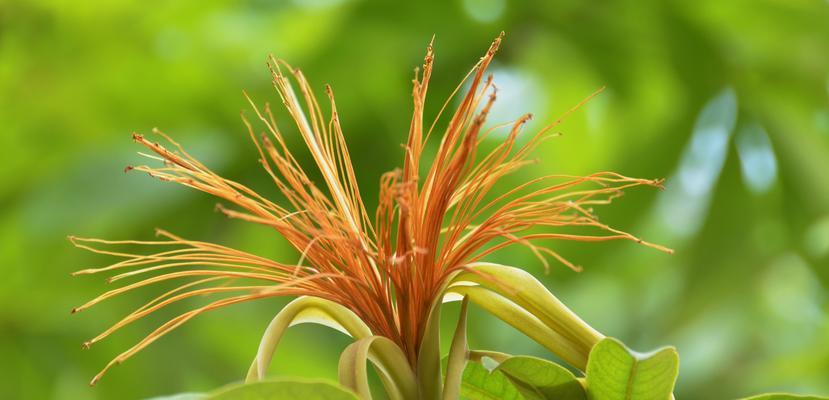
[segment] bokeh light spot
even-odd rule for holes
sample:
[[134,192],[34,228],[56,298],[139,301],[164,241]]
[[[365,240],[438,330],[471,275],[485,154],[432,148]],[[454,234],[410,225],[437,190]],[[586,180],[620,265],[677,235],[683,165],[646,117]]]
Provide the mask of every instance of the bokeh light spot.
[[729,140],[736,122],[737,100],[734,91],[730,88],[724,90],[706,104],[697,118],[690,142],[683,152],[676,175],[673,179],[669,179],[667,189],[660,198],[658,209],[665,225],[677,235],[686,236],[695,233],[701,226],[708,208],[712,189],[718,179],[726,158]]
[[750,190],[755,193],[765,193],[775,181],[777,174],[777,162],[767,134],[763,128],[757,123],[752,123],[745,126],[738,131],[736,138],[736,145],[740,160],[743,179]]
[[[497,88],[497,98],[488,118],[494,125],[516,120],[526,113],[532,113],[536,114],[540,111],[546,109],[547,98],[539,89],[540,83],[533,75],[525,71],[514,68],[496,66],[492,71],[494,83]],[[495,138],[504,136],[508,133],[508,129],[499,129],[490,136]]]

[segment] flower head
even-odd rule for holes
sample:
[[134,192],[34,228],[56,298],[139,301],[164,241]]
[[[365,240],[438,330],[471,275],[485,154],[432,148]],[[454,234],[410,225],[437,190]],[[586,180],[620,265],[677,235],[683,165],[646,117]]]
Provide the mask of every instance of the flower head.
[[[598,222],[591,207],[609,203],[626,189],[639,185],[660,186],[660,180],[636,179],[605,171],[586,176],[551,175],[538,177],[498,194],[491,190],[501,178],[534,161],[528,157],[539,144],[553,135],[560,118],[519,143],[518,137],[531,114],[502,125],[488,126],[484,123],[496,99],[496,88],[486,71],[502,40],[499,36],[465,79],[468,83],[457,105],[451,112],[448,98],[433,123],[424,122],[424,110],[434,56],[431,44],[413,82],[413,112],[401,168],[381,176],[377,209],[370,214],[363,203],[331,88],[325,87],[329,110],[324,111],[303,73],[272,57],[268,60],[274,86],[291,118],[292,128],[303,138],[321,174],[323,185],[314,184],[287,145],[283,133],[268,105],[258,107],[248,98],[255,115],[254,122],[242,116],[264,169],[286,200],[283,205],[270,200],[240,183],[223,178],[193,157],[168,136],[156,130],[165,145],[135,133],[132,138],[151,152],[144,155],[162,164],[127,168],[211,194],[230,206],[217,206],[226,216],[271,227],[301,253],[297,263],[284,263],[213,243],[188,240],[159,229],[157,241],[112,241],[71,237],[75,246],[124,259],[107,267],[81,270],[75,274],[113,273],[110,282],[131,278],[138,280],[107,292],[72,311],[78,311],[122,293],[164,281],[174,281],[180,286],[152,299],[85,344],[86,348],[126,325],[180,300],[210,294],[218,299],[169,320],[111,362],[94,380],[93,384],[110,366],[120,363],[195,316],[228,305],[267,297],[309,295],[339,303],[359,316],[375,335],[386,336],[399,346],[414,365],[432,305],[448,277],[496,251],[512,245],[526,246],[546,265],[548,256],[574,269],[579,269],[553,250],[538,244],[539,240],[605,241],[623,239],[670,251]],[[451,113],[431,164],[422,159],[424,151],[443,113]],[[490,151],[480,154],[479,145],[496,129],[507,133]],[[123,244],[147,249],[138,254],[118,249]],[[596,234],[586,235],[569,229],[575,227],[593,227]]]

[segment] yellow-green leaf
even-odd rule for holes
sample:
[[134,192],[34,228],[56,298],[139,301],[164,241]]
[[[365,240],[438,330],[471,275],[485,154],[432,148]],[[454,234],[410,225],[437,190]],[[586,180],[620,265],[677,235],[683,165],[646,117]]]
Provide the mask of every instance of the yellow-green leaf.
[[545,324],[533,314],[505,297],[489,289],[479,286],[453,286],[446,291],[467,297],[470,301],[489,313],[509,324],[566,361],[582,369],[586,365],[588,353]]
[[475,362],[469,362],[464,369],[460,400],[524,400],[524,398],[506,376],[501,372],[496,370],[491,372],[485,368],[482,364]]
[[829,397],[816,396],[810,395],[798,395],[779,393],[773,393],[771,394],[765,394],[757,395],[750,397],[742,399],[743,400],[825,400],[829,399]]
[[268,326],[262,338],[255,358],[248,372],[246,382],[264,379],[266,371],[278,344],[287,329],[292,326],[303,323],[314,323],[322,325],[338,330],[355,338],[360,339],[371,335],[371,331],[358,316],[346,308],[333,302],[319,298],[307,296],[303,296],[294,300],[281,309]]
[[552,400],[586,400],[585,390],[574,375],[567,369],[555,363],[539,358],[527,356],[518,356],[507,359],[494,370],[502,372],[527,399]]
[[273,380],[271,381],[263,381],[241,384],[236,384],[225,387],[206,397],[205,400],[358,400],[354,394],[332,384],[319,381]]
[[671,398],[674,385],[677,376],[679,364],[678,352],[672,347],[666,347],[653,352],[644,354],[631,351],[616,339],[606,338],[598,343],[590,353],[587,369],[587,391],[589,400],[667,400]]
[[357,393],[360,399],[365,400],[371,399],[371,393],[368,381],[367,370],[367,361],[372,361],[381,377],[390,398],[405,400],[416,400],[418,391],[416,378],[403,351],[391,340],[382,336],[371,336],[359,340],[348,346],[341,355],[339,365],[339,376],[341,384]]
[[466,326],[468,299],[464,298],[461,308],[458,324],[452,341],[447,359],[446,377],[443,389],[443,400],[454,400],[458,398],[462,381],[464,371],[468,356],[468,351]]

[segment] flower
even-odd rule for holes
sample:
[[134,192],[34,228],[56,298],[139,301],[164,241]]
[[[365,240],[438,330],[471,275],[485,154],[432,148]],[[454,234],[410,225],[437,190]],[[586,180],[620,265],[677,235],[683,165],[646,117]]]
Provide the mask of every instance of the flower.
[[[331,88],[324,88],[331,107],[326,116],[303,73],[272,57],[268,61],[275,87],[324,180],[323,188],[312,182],[286,144],[283,133],[269,107],[259,108],[247,97],[265,133],[257,136],[255,125],[242,115],[263,167],[286,200],[284,205],[267,199],[242,184],[222,177],[194,158],[168,135],[154,131],[167,142],[166,146],[134,133],[132,138],[153,153],[144,155],[163,164],[156,167],[144,165],[126,168],[209,193],[234,207],[217,206],[226,216],[272,227],[302,254],[297,263],[283,263],[217,244],[185,239],[159,229],[157,241],[114,241],[70,237],[77,247],[124,259],[106,267],[81,270],[75,275],[111,272],[110,282],[134,277],[140,280],[109,291],[73,310],[80,311],[121,293],[165,281],[182,282],[175,288],[149,301],[85,344],[85,348],[127,325],[173,303],[196,296],[215,295],[221,298],[172,318],[108,364],[92,381],[93,385],[110,367],[127,359],[167,333],[199,314],[229,305],[268,297],[309,295],[332,301],[354,312],[377,335],[384,336],[398,345],[413,366],[416,362],[430,310],[448,276],[511,244],[528,247],[547,267],[548,256],[574,269],[579,269],[553,250],[536,244],[538,240],[604,241],[626,239],[665,251],[669,250],[603,224],[593,215],[592,206],[606,204],[634,185],[660,186],[661,180],[634,179],[608,171],[585,176],[550,175],[538,177],[499,194],[492,191],[501,178],[534,161],[528,157],[535,148],[552,135],[561,118],[539,130],[521,145],[517,138],[531,114],[506,124],[485,126],[486,118],[496,99],[496,88],[486,71],[502,40],[499,36],[465,79],[469,86],[449,119],[431,165],[422,159],[428,141],[461,85],[444,104],[434,122],[425,125],[424,110],[434,56],[430,43],[421,72],[416,69],[412,95],[414,108],[401,169],[384,174],[380,180],[379,203],[373,215],[368,212],[361,197]],[[492,150],[479,155],[481,141],[498,129],[508,133]],[[567,230],[573,227],[593,227],[599,233],[589,236]],[[149,254],[122,251],[119,246],[145,247]]]

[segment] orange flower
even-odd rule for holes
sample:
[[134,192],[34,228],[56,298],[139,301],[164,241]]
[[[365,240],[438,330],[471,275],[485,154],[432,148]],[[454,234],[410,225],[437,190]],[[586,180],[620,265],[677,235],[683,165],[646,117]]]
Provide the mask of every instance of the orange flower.
[[[581,177],[553,175],[539,177],[499,194],[491,190],[501,178],[532,162],[528,157],[541,142],[550,137],[561,118],[537,132],[522,146],[516,142],[530,114],[510,123],[488,127],[484,124],[497,95],[492,76],[484,76],[502,40],[498,37],[466,78],[470,85],[448,122],[431,165],[422,165],[424,148],[440,117],[450,104],[449,98],[432,124],[424,125],[424,109],[434,55],[429,45],[421,74],[416,70],[413,90],[414,108],[402,168],[385,174],[380,181],[380,202],[373,216],[366,209],[359,190],[330,86],[325,89],[331,108],[326,117],[303,73],[271,57],[269,63],[275,88],[312,155],[326,185],[315,186],[286,145],[283,134],[268,106],[260,109],[248,98],[265,133],[259,136],[253,124],[242,116],[258,152],[260,162],[288,203],[279,205],[241,184],[219,176],[189,154],[171,138],[156,130],[171,148],[134,133],[132,138],[155,154],[147,157],[163,162],[161,167],[127,167],[205,192],[235,206],[217,208],[227,216],[272,227],[302,253],[296,264],[282,263],[216,244],[187,240],[159,229],[160,241],[111,241],[70,237],[75,246],[124,259],[107,267],[77,271],[76,275],[113,271],[110,281],[138,277],[142,280],[109,291],[72,311],[79,311],[116,295],[169,279],[182,284],[145,304],[85,344],[85,348],[130,323],[178,301],[195,296],[216,295],[222,298],[171,319],[109,363],[93,380],[93,385],[108,368],[125,360],[196,315],[228,305],[267,297],[309,295],[339,303],[359,316],[375,335],[387,337],[401,348],[411,364],[415,364],[430,310],[448,276],[500,249],[515,244],[528,247],[547,267],[546,255],[572,268],[579,269],[551,249],[533,244],[540,239],[585,241],[630,240],[665,251],[671,251],[600,223],[592,212],[591,206],[609,203],[627,188],[641,185],[660,186],[660,180],[633,179],[608,171]],[[507,129],[508,135],[490,152],[478,155],[479,145],[493,130]],[[119,245],[136,245],[156,250],[150,254],[132,254],[112,248]],[[585,235],[567,232],[570,227],[596,227],[597,235]]]

